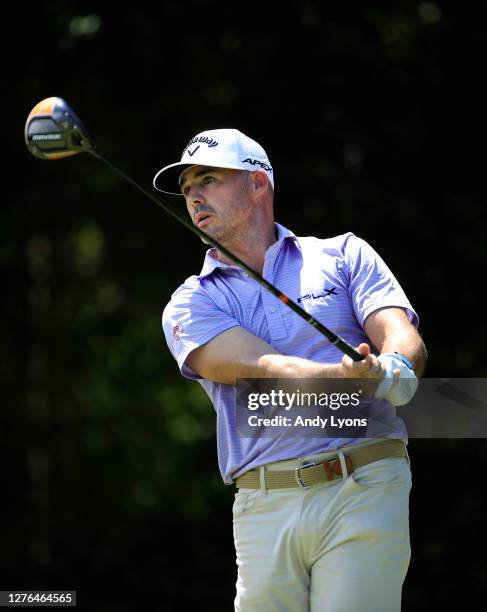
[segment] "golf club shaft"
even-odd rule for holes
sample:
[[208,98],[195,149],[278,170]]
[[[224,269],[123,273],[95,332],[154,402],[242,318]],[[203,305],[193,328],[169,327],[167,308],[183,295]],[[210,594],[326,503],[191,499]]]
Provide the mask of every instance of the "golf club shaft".
[[87,151],[96,158],[105,164],[149,198],[161,208],[194,233],[244,270],[250,276],[274,295],[308,323],[320,332],[341,351],[355,361],[360,361],[363,357],[347,342],[322,324],[294,302],[285,294],[253,270],[244,262],[196,226],[163,200],[145,189],[119,168],[92,147]]

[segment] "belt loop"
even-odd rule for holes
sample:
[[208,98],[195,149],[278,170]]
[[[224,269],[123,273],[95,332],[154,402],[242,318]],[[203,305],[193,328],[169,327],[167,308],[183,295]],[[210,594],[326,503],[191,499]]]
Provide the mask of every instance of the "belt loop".
[[344,480],[349,477],[348,476],[348,472],[345,457],[343,453],[340,449],[337,449],[337,453],[339,458],[342,474],[343,481]]
[[406,456],[408,463],[408,464],[411,469],[411,462],[409,454],[407,449],[407,445],[405,442],[404,444]]
[[265,465],[259,468],[260,484],[260,488],[263,495],[267,495],[266,483],[265,470]]

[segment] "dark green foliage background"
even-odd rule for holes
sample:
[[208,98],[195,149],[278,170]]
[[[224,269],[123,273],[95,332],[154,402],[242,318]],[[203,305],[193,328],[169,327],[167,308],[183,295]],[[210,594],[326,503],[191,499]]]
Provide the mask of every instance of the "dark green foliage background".
[[[5,24],[4,174],[0,221],[1,316],[0,321],[2,505],[0,589],[77,589],[80,608],[103,612],[189,609],[220,611],[232,609],[236,571],[231,530],[232,488],[223,486],[217,469],[213,409],[198,385],[182,378],[166,347],[160,327],[161,310],[180,281],[199,271],[204,251],[202,243],[97,161],[87,156],[44,163],[29,156],[22,141],[27,114],[41,98],[63,96],[85,121],[101,151],[149,189],[158,168],[177,159],[184,145],[196,132],[213,127],[237,127],[264,144],[276,171],[276,219],[300,235],[328,236],[351,231],[369,241],[388,262],[418,311],[430,358],[426,375],[433,377],[485,377],[486,328],[481,288],[485,280],[486,4],[479,2],[322,2],[308,0],[291,5],[219,3],[211,0],[126,4],[52,1],[18,9]],[[464,604],[465,592],[485,600],[487,565],[482,547],[486,440],[414,440],[410,441],[414,481],[411,503],[412,560],[404,591],[404,611],[452,609]]]

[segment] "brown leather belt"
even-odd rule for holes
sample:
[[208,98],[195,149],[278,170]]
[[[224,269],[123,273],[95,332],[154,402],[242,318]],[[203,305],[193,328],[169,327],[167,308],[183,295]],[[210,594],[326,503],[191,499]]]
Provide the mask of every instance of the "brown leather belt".
[[[293,488],[298,487],[302,488],[337,479],[342,477],[342,468],[339,456],[337,452],[335,457],[325,461],[298,466],[294,469],[282,471],[265,471],[265,489]],[[407,457],[406,447],[402,440],[382,440],[382,441],[355,449],[351,447],[343,451],[343,456],[345,461],[348,474],[358,468],[378,460],[391,457],[398,458]],[[236,479],[235,483],[238,488],[261,489],[261,478],[260,467],[249,471]]]

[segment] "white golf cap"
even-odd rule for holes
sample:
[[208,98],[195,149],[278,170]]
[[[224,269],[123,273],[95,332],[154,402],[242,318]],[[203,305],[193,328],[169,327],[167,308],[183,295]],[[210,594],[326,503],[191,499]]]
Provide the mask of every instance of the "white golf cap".
[[185,147],[180,161],[169,165],[163,168],[154,176],[153,186],[160,191],[166,193],[181,195],[179,187],[180,179],[185,170],[196,165],[252,171],[261,170],[265,171],[273,187],[274,185],[273,170],[266,153],[259,144],[236,129],[216,129],[202,132],[193,137]]

